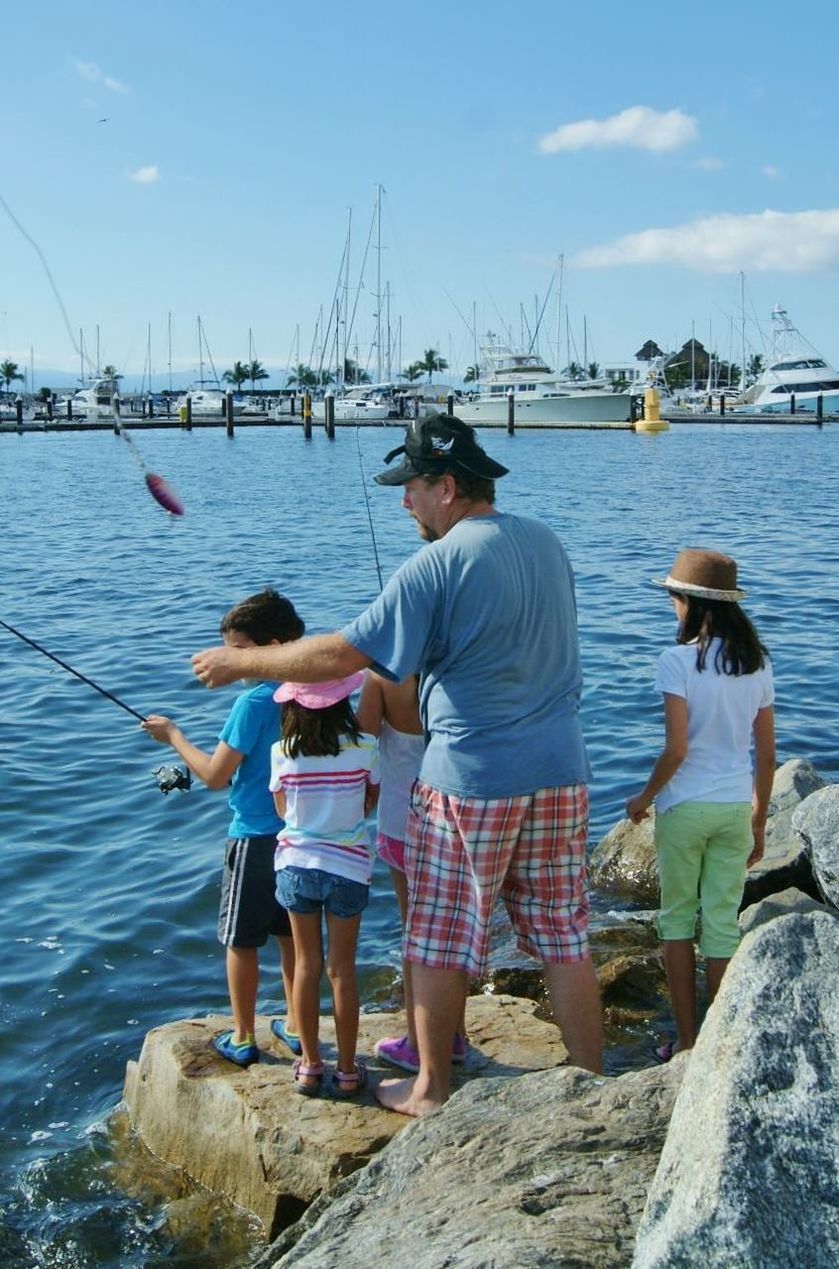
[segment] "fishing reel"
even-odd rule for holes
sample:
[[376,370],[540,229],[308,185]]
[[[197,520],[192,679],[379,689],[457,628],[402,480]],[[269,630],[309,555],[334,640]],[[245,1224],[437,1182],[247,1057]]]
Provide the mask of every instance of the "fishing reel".
[[191,775],[188,769],[169,765],[154,769],[152,773],[156,780],[159,789],[164,795],[174,790],[189,791],[192,782]]

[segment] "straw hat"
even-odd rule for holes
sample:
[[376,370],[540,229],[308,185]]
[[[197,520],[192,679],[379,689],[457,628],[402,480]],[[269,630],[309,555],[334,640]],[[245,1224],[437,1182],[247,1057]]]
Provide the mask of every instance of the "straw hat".
[[364,680],[364,672],[360,671],[341,679],[309,684],[305,683],[285,682],[275,691],[273,699],[278,702],[286,702],[292,700],[309,709],[325,709],[344,699],[360,688]]
[[714,551],[696,548],[686,548],[679,553],[667,577],[651,579],[654,584],[683,595],[722,601],[736,602],[745,597],[747,592],[737,587],[737,564],[732,558]]

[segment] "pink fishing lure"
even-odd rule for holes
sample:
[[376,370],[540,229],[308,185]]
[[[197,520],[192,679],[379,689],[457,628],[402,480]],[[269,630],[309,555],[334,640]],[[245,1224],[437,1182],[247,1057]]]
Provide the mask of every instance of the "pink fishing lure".
[[145,478],[146,484],[152,496],[165,510],[173,515],[180,516],[184,515],[184,507],[179,497],[163,477],[154,473],[146,473]]

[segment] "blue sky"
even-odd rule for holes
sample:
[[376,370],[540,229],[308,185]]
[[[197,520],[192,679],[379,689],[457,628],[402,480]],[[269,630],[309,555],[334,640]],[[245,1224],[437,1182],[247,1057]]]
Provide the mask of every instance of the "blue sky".
[[[148,0],[144,4],[31,2],[4,13],[3,109],[5,148],[0,194],[47,259],[77,341],[79,327],[92,354],[98,324],[101,356],[132,376],[143,371],[149,325],[156,384],[166,385],[170,312],[175,371],[197,370],[196,316],[200,314],[218,371],[254,351],[268,367],[286,366],[292,352],[309,361],[319,310],[330,308],[352,207],[351,287],[356,288],[378,182],[383,186],[382,279],[389,283],[393,344],[401,317],[403,365],[434,345],[460,372],[474,359],[473,304],[479,331],[509,329],[516,341],[547,293],[558,256],[564,255],[564,302],[578,355],[586,322],[589,359],[628,359],[648,336],[673,349],[692,335],[740,361],[740,271],[745,274],[747,354],[757,350],[773,304],[783,302],[812,345],[839,362],[839,168],[836,159],[838,13],[831,5],[710,2],[702,6],[535,3],[338,4]],[[76,371],[78,358],[38,256],[0,207],[0,353],[28,367],[33,349],[36,383],[55,369]],[[375,268],[370,261],[351,343],[367,365],[375,326]],[[540,347],[553,364],[559,325],[566,362],[566,324],[549,300]]]

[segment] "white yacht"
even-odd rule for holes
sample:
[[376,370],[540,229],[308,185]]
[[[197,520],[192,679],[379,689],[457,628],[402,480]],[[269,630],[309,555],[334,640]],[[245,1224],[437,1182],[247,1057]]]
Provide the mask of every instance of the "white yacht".
[[514,393],[516,422],[525,425],[623,424],[630,420],[631,393],[611,391],[607,379],[568,380],[551,371],[542,358],[535,354],[516,352],[490,334],[482,352],[481,376],[472,392],[466,395],[458,402],[457,413],[466,422],[477,425],[501,425],[507,422],[508,394]]
[[118,380],[112,377],[94,379],[75,392],[58,400],[54,408],[54,415],[59,418],[66,417],[69,404],[73,417],[93,421],[113,418],[113,398],[118,392]]
[[[225,404],[226,394],[219,388],[208,388],[199,383],[190,387],[184,395],[179,398],[175,404],[176,409],[186,404],[186,396],[191,397],[191,412],[193,418],[209,418],[221,420],[225,419]],[[238,417],[246,410],[246,402],[233,398],[233,414]]]
[[809,346],[782,306],[778,305],[772,311],[772,338],[766,366],[754,384],[745,390],[735,410],[739,413],[790,413],[791,399],[794,394],[796,411],[814,412],[821,395],[824,413],[839,413],[839,372]]

